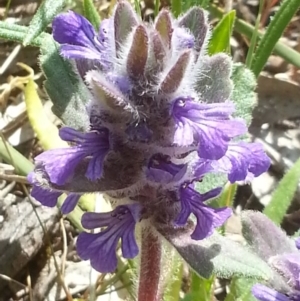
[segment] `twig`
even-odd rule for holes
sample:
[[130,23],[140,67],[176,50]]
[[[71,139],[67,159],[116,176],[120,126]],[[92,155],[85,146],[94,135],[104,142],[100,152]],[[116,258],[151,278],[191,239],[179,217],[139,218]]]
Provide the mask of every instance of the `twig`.
[[21,44],[20,44],[16,46],[7,58],[3,63],[1,67],[0,68],[0,75],[1,75],[5,72],[12,62],[16,57],[19,53],[21,49]]
[[12,182],[8,184],[5,188],[0,191],[0,199],[6,197],[9,192],[13,189],[16,183],[17,182]]
[[23,176],[15,175],[9,175],[0,173],[0,180],[2,180],[14,182],[25,184],[29,184],[27,178]]
[[8,276],[1,274],[0,273],[0,277],[3,281],[4,280],[8,282],[14,283],[21,286],[22,287],[23,287],[27,294],[29,293],[28,288],[27,286],[22,283],[17,281],[13,279]]
[[66,230],[64,225],[64,221],[62,217],[60,220],[60,224],[62,233],[63,241],[63,250],[62,254],[61,269],[61,275],[64,276],[65,274],[65,269],[67,253],[67,239]]
[[27,287],[29,291],[29,297],[30,301],[33,301],[32,287],[31,278],[29,272],[28,273],[26,279],[27,283]]

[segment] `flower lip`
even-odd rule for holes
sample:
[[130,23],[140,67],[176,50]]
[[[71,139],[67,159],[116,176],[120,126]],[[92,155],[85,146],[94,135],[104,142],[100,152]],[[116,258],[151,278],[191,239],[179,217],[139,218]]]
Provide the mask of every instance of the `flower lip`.
[[[28,181],[32,184],[31,196],[33,197],[43,205],[49,207],[53,207],[57,205],[58,199],[63,193],[59,191],[55,191],[47,190],[47,189],[40,186],[38,186],[38,182],[35,179],[35,174],[34,172],[30,172],[27,177]],[[61,205],[61,210],[63,214],[67,214],[74,210],[77,204],[80,197],[80,195],[79,194],[69,193],[64,201],[62,207]]]
[[199,193],[193,189],[194,185],[193,184],[189,185],[182,185],[179,192],[181,205],[181,211],[178,216],[175,222],[176,225],[181,226],[186,224],[191,213],[195,215],[197,222],[195,229],[191,236],[192,239],[199,240],[203,239],[211,235],[214,229],[222,225],[230,216],[232,212],[231,209],[226,207],[217,209],[207,206],[204,202],[219,195],[222,189],[223,188],[216,188],[204,194]]
[[116,207],[113,211],[105,213],[85,213],[82,218],[82,225],[88,229],[93,229],[105,227],[107,228],[99,233],[81,233],[78,238],[77,243],[77,251],[80,257],[85,260],[90,259],[92,266],[101,273],[109,272],[113,272],[117,266],[116,248],[119,240],[121,239],[121,243],[122,253],[124,258],[134,258],[138,253],[138,247],[135,238],[135,224],[140,221],[142,207],[138,204],[130,204]]
[[35,158],[36,161],[42,163],[52,183],[59,185],[65,184],[73,174],[76,167],[85,157],[90,159],[86,173],[87,178],[93,181],[101,177],[103,170],[103,166],[105,158],[110,149],[109,131],[105,128],[85,133],[79,132],[71,128],[65,127],[60,130],[60,136],[63,140],[71,142],[76,145],[68,148],[53,149],[46,151]]
[[245,133],[247,131],[247,127],[243,121],[236,119],[232,119],[230,115],[234,112],[234,104],[229,102],[223,103],[203,103],[195,101],[192,97],[178,97],[173,102],[170,109],[170,113],[175,123],[174,144],[181,146],[189,146],[194,144],[198,144],[198,153],[201,158],[215,160],[220,159],[227,151],[229,141],[235,137]]

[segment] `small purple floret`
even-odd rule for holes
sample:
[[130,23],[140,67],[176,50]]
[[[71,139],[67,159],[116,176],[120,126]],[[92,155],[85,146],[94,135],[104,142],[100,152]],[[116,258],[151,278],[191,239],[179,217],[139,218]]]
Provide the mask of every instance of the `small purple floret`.
[[178,182],[183,178],[187,170],[187,164],[175,164],[170,161],[167,157],[156,155],[151,158],[149,162],[147,171],[146,172],[147,179],[154,182],[161,184],[177,183]]
[[176,129],[174,139],[174,144],[181,146],[189,146],[195,144],[199,145],[198,152],[200,158],[215,160],[220,159],[227,151],[229,141],[235,137],[245,133],[247,130],[246,126],[242,121],[230,119],[230,115],[234,112],[234,105],[231,103],[219,103],[207,104],[193,101],[192,98],[177,98],[173,103],[171,115],[173,116],[176,125]]
[[280,293],[273,289],[267,287],[267,286],[261,284],[257,284],[252,287],[252,293],[254,297],[258,300],[263,301],[295,301],[298,299],[291,299],[287,296]]
[[217,188],[210,191],[204,194],[201,194],[194,190],[192,185],[187,186],[180,189],[181,211],[175,223],[180,226],[185,225],[191,213],[195,215],[197,222],[195,229],[191,236],[192,239],[199,240],[203,239],[211,235],[214,229],[221,226],[230,216],[232,212],[230,208],[217,208],[219,209],[212,208],[204,204],[205,201],[215,197],[221,193],[222,188]]
[[231,143],[228,145],[228,149],[224,157],[217,161],[211,163],[211,165],[216,171],[221,172],[228,173],[228,180],[232,183],[239,181],[246,181],[258,176],[264,172],[269,168],[270,164],[270,159],[265,153],[263,149],[261,144],[257,143],[251,143],[239,142],[237,143]]
[[77,252],[82,259],[91,261],[91,265],[97,270],[103,273],[113,272],[117,266],[116,248],[119,240],[121,239],[121,243],[122,253],[124,258],[134,258],[138,253],[138,247],[135,238],[135,224],[139,222],[141,211],[141,206],[137,204],[136,204],[118,206],[115,210],[107,213],[85,213],[82,218],[82,225],[87,229],[92,229],[106,227],[106,229],[97,234],[87,233],[81,233],[78,238],[77,243]]
[[107,59],[108,53],[108,26],[109,28],[108,20],[103,21],[100,28],[99,34],[96,33],[91,23],[84,17],[74,12],[70,11],[59,15],[53,20],[53,36],[56,41],[61,44],[61,54],[66,58],[92,60],[98,61],[106,68],[109,64]]
[[[34,172],[31,172],[27,177],[28,181],[33,185],[31,192],[31,196],[33,197],[43,205],[49,207],[54,207],[57,205],[58,199],[63,193],[58,191],[51,191],[37,185],[37,183],[35,180],[35,176]],[[69,193],[64,201],[63,205],[61,206],[61,210],[63,214],[67,214],[74,210],[77,204],[80,197],[80,195],[79,194]]]
[[104,129],[96,131],[92,131],[87,133],[82,133],[67,127],[65,127],[60,130],[60,137],[66,141],[72,142],[77,145],[69,148],[64,148],[49,150],[41,154],[34,159],[38,162],[42,162],[49,177],[52,183],[59,185],[63,185],[73,173],[77,165],[86,157],[91,157],[85,176],[91,180],[95,180],[101,177],[102,173],[104,159],[109,150],[109,135],[108,130]]

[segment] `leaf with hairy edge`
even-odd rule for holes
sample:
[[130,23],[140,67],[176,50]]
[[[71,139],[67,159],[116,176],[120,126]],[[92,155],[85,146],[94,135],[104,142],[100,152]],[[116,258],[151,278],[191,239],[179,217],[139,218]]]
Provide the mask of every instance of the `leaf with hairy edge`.
[[[243,235],[253,251],[261,258],[266,262],[269,262],[270,258],[280,255],[285,254],[291,254],[299,252],[297,248],[293,239],[289,238],[286,234],[281,228],[277,226],[266,216],[263,213],[254,211],[244,211],[242,214],[242,229]],[[272,278],[268,282],[272,288],[273,287],[279,291],[288,291],[289,287],[285,279],[281,275],[274,271]]]
[[210,41],[208,49],[210,54],[212,55],[221,52],[225,52],[230,53],[230,39],[232,34],[235,18],[235,11],[233,10],[228,13],[222,18],[214,29]]
[[259,256],[265,260],[268,260],[271,256],[275,256],[281,254],[292,253],[297,251],[294,241],[287,236],[285,232],[278,227],[266,216],[263,213],[249,210],[242,212],[242,227],[243,235],[246,240],[251,247]]
[[[5,21],[0,21],[0,38],[6,40],[12,41],[20,43],[23,43],[25,37],[28,29],[28,27],[26,26],[11,24]],[[31,39],[30,45],[40,47],[44,38],[50,35],[46,33],[42,33],[40,36],[32,40]]]
[[294,165],[284,176],[281,180],[273,194],[272,198],[269,204],[265,208],[263,212],[274,222],[277,224],[281,223],[292,201],[298,186],[300,177],[300,159],[298,159]]
[[202,277],[209,278],[213,273],[219,277],[224,278],[230,278],[234,276],[262,279],[266,280],[272,277],[272,271],[266,263],[245,247],[226,238],[217,233],[215,233],[206,239],[198,241],[191,239],[190,236],[194,228],[191,224],[181,229],[167,228],[165,227],[157,229],[175,248],[182,257],[190,266],[190,267]]
[[84,15],[91,23],[94,27],[96,31],[99,30],[101,19],[99,14],[93,2],[93,0],[83,0],[83,9]]
[[231,99],[235,104],[236,110],[234,114],[235,117],[243,118],[246,122],[249,127],[252,119],[252,111],[255,105],[257,104],[256,99],[256,93],[254,92],[256,87],[256,80],[254,74],[246,67],[243,64],[237,63],[233,65],[233,69],[231,78],[234,84],[233,93]]
[[27,33],[24,39],[23,44],[25,46],[31,44],[32,40],[39,36],[47,27],[52,21],[57,14],[62,11],[67,1],[63,0],[44,0],[33,17],[31,21],[27,30]]
[[69,62],[60,57],[58,44],[50,37],[46,37],[42,43],[40,60],[42,69],[46,77],[45,88],[54,105],[53,108],[53,112],[67,125],[76,129],[87,129],[89,125],[88,114],[86,114],[86,103],[90,98],[90,94],[80,77],[75,72],[75,67]]

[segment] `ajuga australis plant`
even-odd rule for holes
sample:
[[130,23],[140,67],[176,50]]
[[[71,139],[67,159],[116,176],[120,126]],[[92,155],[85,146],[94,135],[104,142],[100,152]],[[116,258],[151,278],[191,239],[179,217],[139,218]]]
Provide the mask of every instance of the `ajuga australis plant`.
[[[222,176],[231,182],[248,182],[268,169],[270,162],[260,144],[247,142],[247,132],[248,118],[243,110],[252,108],[253,104],[240,103],[232,97],[235,88],[232,82],[232,59],[223,53],[210,56],[205,52],[210,33],[206,12],[196,6],[176,19],[164,8],[152,24],[143,22],[127,1],[118,1],[111,18],[102,21],[99,29],[95,30],[87,19],[71,11],[57,16],[53,22],[53,36],[59,47],[61,56],[72,63],[80,80],[84,81],[89,93],[84,102],[88,124],[81,130],[65,126],[60,129],[60,137],[70,143],[70,147],[46,151],[35,158],[35,171],[28,177],[33,186],[32,195],[44,205],[54,206],[61,194],[66,193],[67,197],[61,209],[64,214],[74,209],[80,196],[87,193],[105,193],[111,201],[114,210],[106,213],[88,212],[83,215],[82,224],[84,228],[90,230],[102,228],[101,232],[82,232],[77,239],[77,252],[82,259],[89,260],[95,269],[104,273],[113,272],[117,265],[116,251],[119,240],[123,258],[133,258],[140,254],[140,266],[138,299],[145,301],[161,300],[163,286],[159,284],[163,271],[161,260],[163,243],[169,242],[198,273],[208,276],[214,270],[209,268],[226,243],[217,245],[214,229],[222,225],[232,213],[230,208],[211,208],[208,201],[221,193],[223,184],[213,181],[208,189],[204,189],[205,179],[210,175]],[[232,259],[250,260],[252,255],[235,255],[235,251],[226,253]],[[199,245],[199,241],[207,242],[207,237],[213,237],[213,247]],[[225,264],[225,260],[220,260],[220,265]]]

